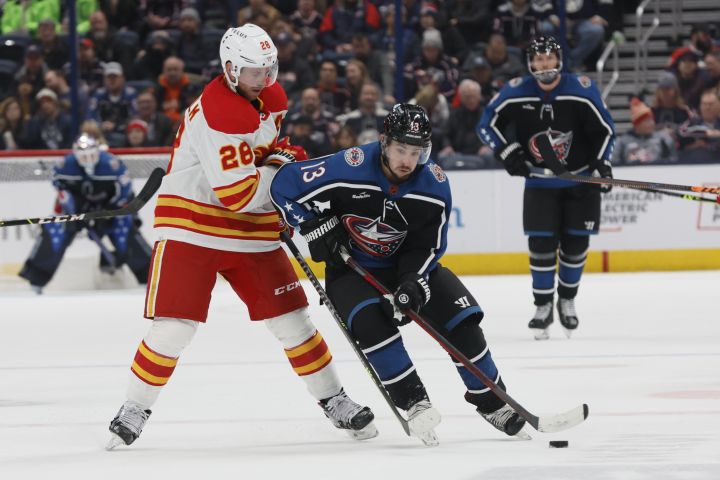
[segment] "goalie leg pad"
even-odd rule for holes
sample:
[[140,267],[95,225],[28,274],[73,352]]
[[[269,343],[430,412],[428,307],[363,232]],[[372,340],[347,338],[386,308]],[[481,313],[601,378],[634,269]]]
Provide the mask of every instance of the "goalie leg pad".
[[304,380],[308,389],[312,396],[319,400],[325,399],[336,395],[343,389],[332,362],[332,355],[322,336],[309,319],[307,308],[303,307],[286,314],[265,320],[264,323],[271,332],[282,344],[289,361],[296,374]]
[[174,318],[157,317],[152,323],[151,327],[138,348],[131,369],[132,373],[127,392],[127,399],[140,405],[149,410],[155,402],[162,388],[169,380],[177,364],[180,354],[191,341],[197,329],[198,322]]

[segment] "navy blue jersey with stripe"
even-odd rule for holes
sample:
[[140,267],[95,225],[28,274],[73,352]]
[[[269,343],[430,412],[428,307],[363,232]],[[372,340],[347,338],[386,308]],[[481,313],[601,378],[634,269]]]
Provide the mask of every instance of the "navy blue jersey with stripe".
[[568,170],[576,174],[590,175],[598,163],[610,164],[615,140],[614,123],[594,82],[589,77],[563,73],[558,85],[550,92],[543,91],[533,76],[512,79],[488,104],[477,126],[476,130],[482,141],[498,154],[506,145],[518,141],[532,161],[531,175],[526,182],[527,187],[554,187],[575,186],[576,183],[557,179],[545,166],[536,144],[537,135],[549,133],[555,151]]
[[107,152],[101,151],[97,162],[91,174],[87,173],[73,154],[67,155],[59,164],[54,167],[52,178],[53,184],[58,190],[65,190],[73,195],[78,211],[88,211],[93,209],[115,207],[124,205],[131,198],[131,182],[126,167],[123,162],[113,155]]
[[395,268],[399,275],[412,272],[424,275],[435,268],[447,245],[448,216],[451,210],[452,199],[447,177],[439,166],[431,162],[419,166],[409,180],[396,185],[391,183],[381,169],[381,147],[379,141],[345,150],[324,158],[288,164],[279,169],[271,185],[271,198],[288,223],[295,227],[312,218],[336,215],[350,236],[352,248],[351,255],[362,265],[369,268]]

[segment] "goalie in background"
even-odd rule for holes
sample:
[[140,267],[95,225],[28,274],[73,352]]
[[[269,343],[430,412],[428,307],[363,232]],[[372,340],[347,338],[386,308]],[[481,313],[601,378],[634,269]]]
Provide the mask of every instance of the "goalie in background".
[[[140,222],[136,216],[127,215],[104,220],[85,222],[51,223],[44,224],[29,257],[18,275],[29,281],[34,291],[40,293],[53,277],[59,266],[67,249],[81,229],[87,229],[87,235],[100,246],[102,252],[100,266],[103,271],[113,272],[124,264],[128,266],[139,283],[147,283],[151,249],[139,231]],[[52,181],[58,192],[55,207],[55,214],[71,214],[120,208],[134,197],[126,167],[121,160],[109,153],[101,150],[97,140],[87,134],[81,134],[73,144],[72,152],[53,168]],[[107,235],[114,247],[114,252],[108,252],[100,242]]]

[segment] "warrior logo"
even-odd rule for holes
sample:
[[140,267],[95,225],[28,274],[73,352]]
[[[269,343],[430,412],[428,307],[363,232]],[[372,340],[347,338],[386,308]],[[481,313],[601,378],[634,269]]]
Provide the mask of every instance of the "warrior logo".
[[353,147],[345,151],[344,156],[345,161],[351,166],[358,166],[363,163],[364,159],[364,153],[361,149],[357,147]]
[[548,135],[556,155],[559,160],[565,165],[567,157],[571,147],[573,135],[572,131],[566,133],[555,130],[549,130],[537,133],[529,140],[530,153],[538,162],[542,164],[543,160],[537,145],[537,138],[541,135]]
[[407,235],[407,231],[400,231],[381,221],[380,217],[374,219],[352,215],[345,215],[342,219],[344,227],[349,232],[354,244],[362,251],[372,256],[379,257],[383,257],[391,255],[397,251]]

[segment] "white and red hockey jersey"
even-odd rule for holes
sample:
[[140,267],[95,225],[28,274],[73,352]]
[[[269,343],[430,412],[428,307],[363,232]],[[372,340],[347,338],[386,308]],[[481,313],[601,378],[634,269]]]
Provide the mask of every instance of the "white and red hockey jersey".
[[278,248],[281,221],[269,198],[269,187],[276,168],[256,165],[272,151],[276,144],[281,122],[287,110],[287,96],[280,84],[276,83],[262,91],[257,101],[258,109],[246,99],[230,90],[220,75],[208,84],[201,95],[186,111],[176,136],[168,170],[160,188],[155,213],[154,227],[160,240],[169,239],[226,251],[266,251]]

